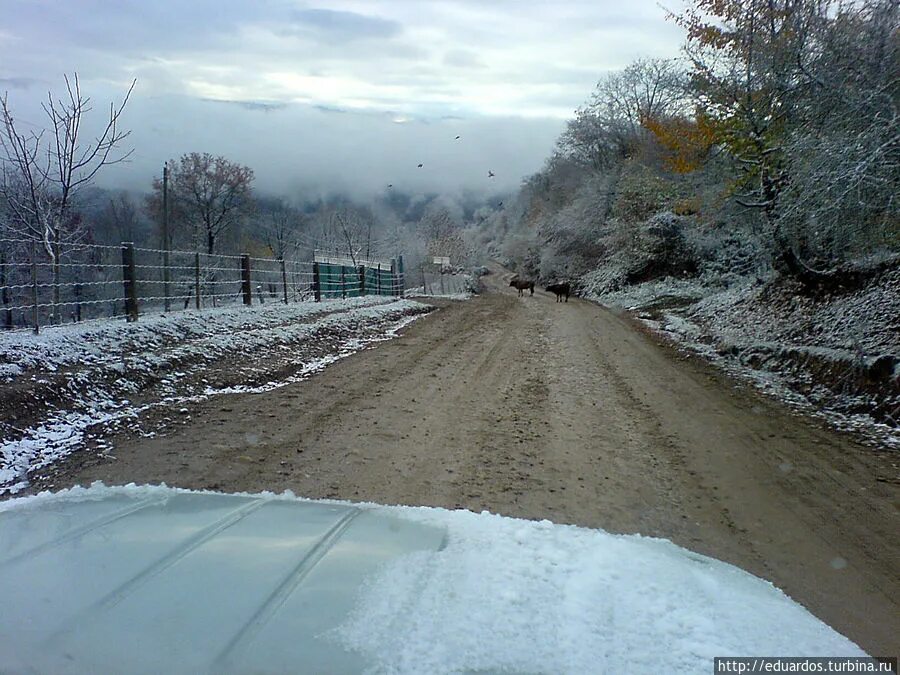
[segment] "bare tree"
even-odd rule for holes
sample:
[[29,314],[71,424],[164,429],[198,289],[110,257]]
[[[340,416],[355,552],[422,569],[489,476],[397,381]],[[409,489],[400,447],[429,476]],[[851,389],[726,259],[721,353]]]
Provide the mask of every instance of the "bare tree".
[[425,242],[427,256],[443,256],[450,257],[452,264],[459,265],[468,260],[468,250],[459,223],[455,220],[446,207],[438,203],[432,203],[426,210],[420,222],[419,227],[420,234]]
[[[214,254],[217,238],[252,210],[252,183],[254,176],[252,169],[230,161],[221,156],[214,156],[208,153],[190,153],[184,155],[177,161],[169,161],[170,173],[169,195],[173,203],[173,214],[177,214],[191,230],[193,247],[198,251],[204,243],[207,254]],[[161,179],[153,179],[154,196],[150,204],[161,203],[162,183]]]
[[275,257],[279,259],[284,259],[291,255],[295,254],[301,243],[300,238],[301,230],[304,221],[300,212],[280,198],[259,198],[257,202],[257,215],[260,219],[261,235],[264,242]]
[[139,232],[139,215],[135,204],[126,192],[122,191],[111,195],[98,215],[109,235],[118,241],[125,242],[133,242],[137,239]]
[[577,110],[575,118],[569,122],[559,140],[557,149],[560,154],[598,171],[608,170],[620,160],[634,154],[647,133],[642,126],[644,119],[663,117],[683,111],[686,99],[684,75],[674,61],[659,59],[639,59],[620,72],[611,73],[599,81],[591,98],[586,105]]
[[7,226],[24,238],[41,243],[53,265],[54,273],[54,304],[58,306],[61,245],[78,238],[78,220],[71,212],[73,201],[81,189],[90,184],[103,167],[126,161],[131,152],[121,151],[121,146],[131,132],[120,128],[119,122],[136,83],[133,80],[120,104],[110,103],[106,124],[92,140],[84,141],[83,126],[86,115],[92,111],[91,99],[83,94],[77,73],[70,78],[65,76],[66,95],[56,99],[50,91],[42,107],[47,125],[46,129],[22,130],[13,113],[6,93],[0,101],[0,197],[5,203],[8,214]]
[[375,227],[375,218],[370,210],[354,206],[350,204],[339,204],[330,207],[320,214],[319,219],[320,235],[318,241],[321,246],[347,256],[355,267],[358,260],[364,258],[368,259],[372,253],[373,231]]

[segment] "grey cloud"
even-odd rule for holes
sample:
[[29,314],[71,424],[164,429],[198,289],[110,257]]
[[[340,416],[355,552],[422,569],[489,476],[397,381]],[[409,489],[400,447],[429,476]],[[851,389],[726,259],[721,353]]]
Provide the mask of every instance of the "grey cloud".
[[24,77],[14,77],[4,78],[0,77],[0,88],[27,89],[39,82],[37,79]]
[[[223,2],[219,0],[192,0],[188,2],[129,0],[118,0],[114,2],[97,2],[90,0],[68,0],[53,4],[50,11],[44,2],[13,2],[12,19],[3,27],[22,40],[54,45],[55,52],[64,47],[76,47],[93,52],[113,51],[120,55],[166,54],[168,50],[202,50],[222,45],[243,26],[277,16],[279,12],[279,0],[255,0],[251,2]],[[52,12],[52,20],[48,19],[48,11]]]
[[308,9],[295,11],[292,16],[295,26],[304,31],[314,33],[324,40],[337,38],[345,40],[352,40],[374,38],[390,38],[400,34],[402,30],[402,26],[399,22],[353,12],[322,9]]
[[345,114],[349,111],[347,109],[337,106],[333,106],[321,104],[314,104],[312,107],[315,109],[325,113],[334,114]]
[[283,102],[246,101],[220,99],[214,99],[202,98],[204,102],[238,106],[247,110],[256,111],[268,112],[285,108],[287,104]]
[[[146,190],[164,160],[193,151],[209,151],[254,168],[258,189],[284,194],[319,191],[324,194],[344,192],[362,198],[380,193],[388,182],[406,191],[455,193],[464,190],[480,191],[515,188],[522,176],[536,171],[550,152],[563,124],[558,120],[501,118],[412,120],[405,124],[395,124],[389,115],[367,112],[322,110],[313,106],[292,104],[264,115],[242,107],[179,97],[156,99],[135,98],[126,110],[125,125],[134,132],[130,140],[137,151],[128,164],[111,167],[98,178],[102,186]],[[488,167],[497,172],[498,179],[488,182],[486,177]],[[155,128],[163,117],[169,122],[164,129]]]
[[461,49],[456,49],[448,52],[444,55],[443,62],[447,66],[463,68],[477,68],[481,69],[486,67],[481,58],[473,51]]

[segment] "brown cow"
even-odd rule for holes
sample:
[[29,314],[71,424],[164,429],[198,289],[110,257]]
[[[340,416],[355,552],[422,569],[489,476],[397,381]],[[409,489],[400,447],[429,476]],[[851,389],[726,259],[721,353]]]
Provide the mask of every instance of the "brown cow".
[[509,286],[514,287],[518,289],[518,295],[522,298],[526,289],[530,290],[530,293],[533,297],[535,282],[528,280],[520,279],[517,277],[513,277],[510,281]]

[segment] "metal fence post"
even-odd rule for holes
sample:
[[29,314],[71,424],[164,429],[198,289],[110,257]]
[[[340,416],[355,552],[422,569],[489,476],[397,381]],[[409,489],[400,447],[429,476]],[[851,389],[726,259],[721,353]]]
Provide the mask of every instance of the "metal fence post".
[[241,254],[241,285],[243,297],[243,304],[247,306],[253,305],[252,304],[251,271],[250,262],[250,258],[248,254]]
[[286,264],[283,256],[280,261],[280,265],[281,269],[283,286],[283,299],[285,304],[288,304],[288,290],[287,283]]
[[198,310],[201,308],[200,290],[200,253],[196,251],[195,256],[195,305]]
[[31,242],[31,266],[32,288],[33,322],[33,330],[35,334],[39,334],[39,318],[38,295],[37,272],[36,249],[36,245],[34,241]]
[[315,300],[317,302],[321,301],[320,271],[318,262],[313,262],[313,280]]
[[376,269],[376,295],[381,295],[381,266],[379,262]]
[[345,268],[342,264],[340,270],[341,268],[340,277],[341,287],[342,299],[346,299],[345,273]]
[[138,320],[138,305],[136,281],[136,270],[134,254],[134,247],[133,243],[123,241],[122,246],[123,282],[125,297],[125,308],[127,321],[133,322]]
[[364,265],[359,265],[359,279],[360,289],[359,293],[361,297],[366,295],[366,291],[366,284],[365,286],[366,278],[366,269]]

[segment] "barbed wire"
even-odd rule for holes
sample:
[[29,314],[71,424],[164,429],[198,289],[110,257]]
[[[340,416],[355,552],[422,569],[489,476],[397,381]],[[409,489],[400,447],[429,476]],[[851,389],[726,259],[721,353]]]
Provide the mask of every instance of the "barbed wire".
[[[250,304],[264,304],[269,297],[275,302],[304,302],[376,295],[390,296],[401,295],[403,283],[386,261],[357,259],[330,263],[294,259],[156,248],[130,244],[113,245],[82,242],[61,242],[57,259],[45,257],[44,242],[38,240],[0,237],[0,244],[41,245],[41,259],[35,259],[26,249],[19,253],[24,258],[2,263],[8,274],[0,288],[5,303],[0,309],[6,315],[6,330],[36,330],[36,326],[53,327],[65,325],[60,319],[71,314],[75,323],[133,317],[136,310],[140,313],[172,310],[169,303],[185,304],[174,311],[236,304],[250,299]],[[175,264],[165,264],[160,258],[166,253]],[[110,311],[97,316],[99,307],[109,307]],[[117,260],[117,251],[122,252],[122,263]],[[330,265],[341,265],[341,271]],[[366,269],[360,276],[360,266]],[[250,277],[248,289],[248,261]]]
[[119,285],[123,283],[123,280],[119,279],[118,280],[78,282],[61,282],[57,284],[52,282],[44,283],[32,284],[0,285],[0,290],[43,288],[92,286],[105,285]]

